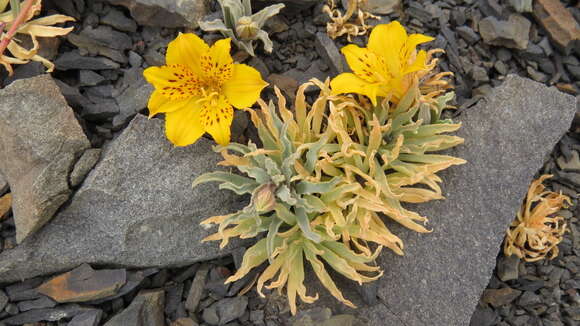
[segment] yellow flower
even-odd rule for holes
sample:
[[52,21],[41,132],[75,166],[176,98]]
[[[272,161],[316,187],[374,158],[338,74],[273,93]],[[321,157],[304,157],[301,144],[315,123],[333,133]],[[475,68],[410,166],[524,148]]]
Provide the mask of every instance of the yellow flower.
[[345,55],[346,61],[354,73],[343,73],[334,78],[330,84],[334,94],[353,93],[365,95],[371,99],[373,105],[377,105],[377,98],[392,95],[391,100],[396,103],[402,98],[413,82],[413,73],[429,69],[427,62],[427,53],[423,50],[416,52],[417,45],[434,40],[434,38],[420,34],[414,34],[408,35],[399,22],[395,21],[388,24],[378,25],[372,31],[366,48],[361,48],[356,45],[350,44],[342,48],[341,52]]
[[147,68],[144,72],[145,79],[155,87],[148,103],[150,117],[160,113],[166,113],[165,128],[167,137],[175,146],[186,146],[193,143],[207,131],[219,145],[227,145],[230,140],[230,128],[233,118],[233,107],[240,109],[252,106],[257,101],[263,88],[268,85],[257,70],[244,64],[235,64],[230,54],[230,39],[218,40],[211,48],[195,34],[181,34],[168,45],[165,66]]

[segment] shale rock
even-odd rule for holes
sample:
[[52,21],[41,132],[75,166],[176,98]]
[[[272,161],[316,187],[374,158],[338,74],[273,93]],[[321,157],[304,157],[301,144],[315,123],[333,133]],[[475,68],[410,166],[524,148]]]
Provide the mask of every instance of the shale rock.
[[153,26],[173,28],[182,27],[190,28],[194,29],[198,27],[198,21],[208,13],[208,0],[190,0],[186,1],[176,0],[106,0],[110,3],[116,5],[122,5],[126,7],[130,10],[132,17],[136,20],[139,25]]
[[236,201],[232,192],[219,190],[216,184],[201,185],[192,189],[191,184],[195,177],[216,169],[220,156],[211,150],[212,142],[202,137],[196,144],[186,147],[174,147],[164,136],[163,121],[138,115],[122,133],[104,149],[99,162],[89,174],[67,207],[60,212],[48,225],[23,244],[11,250],[6,250],[0,254],[0,283],[14,281],[40,275],[73,269],[83,263],[94,263],[136,267],[167,265],[188,265],[197,261],[209,260],[228,254],[227,250],[220,251],[216,243],[200,243],[201,239],[214,232],[198,226],[202,218],[229,213],[245,205]]
[[[385,273],[379,280],[378,295],[381,303],[367,308],[357,293],[355,282],[341,281],[341,285],[352,284],[343,293],[360,308],[349,312],[367,320],[367,325],[419,326],[430,325],[468,325],[477,303],[492,274],[506,229],[520,206],[530,182],[556,143],[569,128],[576,110],[575,98],[533,81],[510,75],[487,99],[462,113],[458,119],[463,125],[457,134],[465,139],[465,144],[451,150],[448,154],[468,160],[467,164],[441,172],[445,200],[422,204],[415,207],[420,214],[429,218],[430,234],[419,234],[392,223],[388,227],[405,242],[405,256],[399,256],[385,250],[377,260]],[[312,292],[325,296],[316,305],[339,308],[340,304],[333,299],[317,284],[311,284]],[[341,307],[340,312],[349,311]]]
[[165,326],[163,310],[164,304],[164,290],[152,290],[142,292],[137,296],[127,308],[107,322],[104,326]]
[[523,50],[527,48],[529,39],[529,33],[531,26],[530,21],[518,14],[512,14],[507,21],[501,21],[494,17],[487,17],[481,20],[479,24],[479,30],[485,43],[492,45],[501,46]]
[[560,1],[542,0],[538,0],[534,2],[534,8],[533,12],[536,19],[546,30],[555,45],[563,51],[567,53],[574,47],[578,50],[580,49],[580,26],[572,14]]
[[60,206],[68,199],[71,192],[68,182],[68,177],[77,159],[90,145],[77,120],[72,109],[68,106],[58,87],[49,75],[43,75],[34,78],[18,80],[0,91],[0,172],[7,180],[10,185],[13,198],[13,210],[16,228],[16,238],[19,243],[28,236],[41,228],[46,222],[50,220]]

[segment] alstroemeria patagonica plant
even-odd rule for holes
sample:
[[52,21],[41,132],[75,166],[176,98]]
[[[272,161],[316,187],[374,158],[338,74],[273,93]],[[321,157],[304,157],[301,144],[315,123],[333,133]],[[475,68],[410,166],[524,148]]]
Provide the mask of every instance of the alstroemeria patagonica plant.
[[362,48],[354,44],[350,44],[342,48],[341,52],[345,55],[346,60],[353,73],[343,73],[334,78],[331,83],[332,90],[336,94],[355,93],[367,96],[376,107],[378,97],[385,97],[390,96],[392,102],[397,103],[402,98],[413,83],[413,73],[433,68],[428,64],[427,52],[423,50],[416,52],[417,45],[431,41],[434,38],[420,34],[414,34],[408,35],[403,26],[399,22],[395,21],[390,23],[376,26],[372,31],[366,48]]
[[219,40],[211,47],[194,34],[181,34],[168,45],[165,66],[147,68],[144,72],[145,79],[155,87],[148,103],[150,117],[160,113],[166,113],[165,125],[167,138],[176,146],[186,146],[193,143],[207,131],[219,145],[227,145],[230,140],[230,127],[233,120],[233,107],[240,109],[252,106],[258,99],[262,90],[267,84],[256,69],[246,65],[234,63],[230,53],[231,38]]

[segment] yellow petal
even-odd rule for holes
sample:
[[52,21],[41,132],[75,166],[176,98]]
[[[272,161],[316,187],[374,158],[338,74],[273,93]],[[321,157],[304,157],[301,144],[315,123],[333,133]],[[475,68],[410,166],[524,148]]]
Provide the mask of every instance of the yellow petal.
[[166,61],[167,65],[179,64],[187,66],[198,76],[201,74],[200,64],[201,56],[209,51],[209,46],[200,38],[196,35],[191,33],[184,34],[180,33],[176,39],[169,43],[167,50]]
[[335,77],[331,82],[331,87],[334,94],[338,94],[351,93],[361,94],[367,96],[372,101],[373,105],[377,105],[377,96],[386,96],[386,94],[379,83],[370,83],[360,78],[356,75],[351,73],[343,73]]
[[427,69],[426,62],[427,58],[427,54],[424,50],[420,50],[417,54],[414,61],[409,65],[405,67],[402,73],[403,75],[406,74],[418,71]]
[[173,65],[147,68],[143,73],[146,80],[150,83],[164,96],[173,100],[187,99],[193,96],[200,96],[202,83],[200,79],[196,77],[192,71],[185,66],[180,64],[175,64]]
[[202,78],[209,82],[218,86],[221,85],[232,77],[233,71],[233,60],[230,55],[231,39],[225,39],[219,40],[212,46],[208,52],[201,57],[200,65],[202,72]]
[[383,57],[387,65],[389,72],[394,74],[398,74],[400,69],[400,56],[407,39],[407,34],[403,26],[397,21],[393,21],[393,22],[376,26],[372,31],[369,37],[368,48],[374,53]]
[[230,127],[233,120],[233,109],[225,97],[222,95],[218,97],[208,100],[202,105],[200,117],[200,121],[203,127],[214,139],[220,145],[229,145],[231,132]]
[[234,64],[233,74],[230,80],[227,81],[223,86],[223,92],[224,94],[232,105],[237,108],[244,108],[252,106],[260,96],[262,89],[268,85],[262,78],[260,73],[255,69],[244,64]]
[[409,58],[411,54],[415,51],[416,47],[420,44],[426,43],[434,40],[434,38],[426,35],[420,34],[411,34],[408,38],[405,45],[405,58]]
[[352,71],[359,77],[370,83],[378,82],[382,79],[387,79],[388,77],[386,72],[384,60],[366,48],[360,48],[358,45],[350,44],[341,49],[341,51],[344,55],[347,62]]
[[188,106],[179,110],[167,113],[166,116],[165,126],[166,130],[165,130],[167,138],[176,146],[186,146],[191,144],[198,140],[204,133],[204,130],[200,120],[200,114],[201,112],[200,107]]
[[193,107],[197,104],[194,103],[200,98],[195,97],[183,99],[176,100],[172,100],[162,95],[161,91],[155,90],[151,95],[148,102],[149,118],[154,116],[159,113],[167,113],[176,111],[181,109],[187,106]]

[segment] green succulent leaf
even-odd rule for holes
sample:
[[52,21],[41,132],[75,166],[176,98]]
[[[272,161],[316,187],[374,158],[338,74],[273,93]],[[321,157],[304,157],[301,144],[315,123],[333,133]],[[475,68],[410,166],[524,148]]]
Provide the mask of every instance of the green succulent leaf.
[[242,176],[226,172],[216,172],[206,173],[200,176],[195,179],[192,186],[194,187],[200,184],[210,182],[221,182],[219,189],[227,189],[232,191],[239,195],[251,193],[260,185],[253,180]]
[[315,193],[321,194],[325,193],[329,191],[342,181],[340,177],[335,177],[330,180],[325,182],[317,182],[303,181],[299,182],[296,186],[296,190],[298,194],[317,194]]

